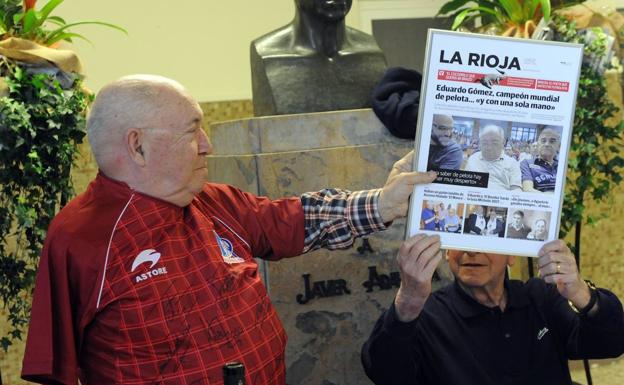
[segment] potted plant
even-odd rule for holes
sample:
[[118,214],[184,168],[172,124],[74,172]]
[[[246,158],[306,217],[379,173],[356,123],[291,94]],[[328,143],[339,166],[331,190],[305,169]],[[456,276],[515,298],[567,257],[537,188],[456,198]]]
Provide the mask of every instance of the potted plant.
[[36,10],[36,0],[0,0],[0,302],[7,312],[11,328],[6,336],[0,336],[0,346],[6,351],[13,341],[21,338],[30,315],[30,300],[40,253],[49,223],[57,211],[74,194],[69,172],[85,134],[85,112],[93,96],[83,87],[80,61],[72,51],[52,48],[60,42],[85,37],[69,30],[73,27],[84,24],[99,24],[126,32],[111,24],[95,21],[69,23],[52,13],[63,0],[51,0]]
[[550,0],[452,0],[443,5],[437,15],[453,19],[452,30],[462,27],[479,32],[506,36],[527,38],[531,36],[537,24],[543,17],[546,21],[550,18],[551,4]]

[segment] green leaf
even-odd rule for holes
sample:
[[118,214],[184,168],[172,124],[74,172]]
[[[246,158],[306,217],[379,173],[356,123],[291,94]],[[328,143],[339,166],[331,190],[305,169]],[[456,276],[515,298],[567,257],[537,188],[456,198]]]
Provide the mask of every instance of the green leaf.
[[91,40],[88,39],[82,35],[75,33],[67,32],[63,32],[61,33],[56,35],[52,37],[47,39],[44,44],[51,45],[59,41],[64,40],[71,42],[73,38],[78,38],[84,40],[89,43],[93,44]]
[[25,13],[21,12],[13,15],[13,21],[14,25],[16,25],[20,23],[24,16],[24,14]]
[[[46,44],[50,44],[49,41],[57,41],[63,39],[57,39],[57,35],[63,33],[67,29],[75,26],[82,25],[99,25],[108,27],[122,32],[127,35],[127,31],[123,28],[120,27],[113,24],[103,22],[95,21],[84,21],[80,22],[70,23],[50,32],[45,40]],[[85,37],[79,36],[74,36],[83,38]]]
[[509,19],[516,23],[519,23],[523,21],[522,13],[522,6],[520,0],[499,0],[499,2]]
[[6,354],[7,350],[8,352],[8,347],[12,345],[12,342],[6,337],[2,337],[0,340],[0,345]]
[[441,7],[436,15],[437,16],[445,15],[446,14],[457,10],[466,4],[472,1],[473,0],[453,0],[446,3]]
[[549,21],[550,20],[551,10],[551,4],[550,0],[539,0],[539,2],[541,5],[541,6],[543,17],[545,21]]
[[33,29],[37,28],[41,23],[36,14],[36,10],[30,9],[24,14],[22,26],[22,33],[26,34],[30,33]]
[[468,15],[475,12],[475,10],[471,8],[464,10],[458,14],[455,18],[451,27],[452,30],[455,30],[461,26]]
[[68,23],[62,18],[58,16],[51,16],[47,18],[46,21],[59,26],[62,26]]
[[42,20],[46,20],[51,12],[59,5],[65,0],[51,0],[40,10],[40,14],[42,18]]

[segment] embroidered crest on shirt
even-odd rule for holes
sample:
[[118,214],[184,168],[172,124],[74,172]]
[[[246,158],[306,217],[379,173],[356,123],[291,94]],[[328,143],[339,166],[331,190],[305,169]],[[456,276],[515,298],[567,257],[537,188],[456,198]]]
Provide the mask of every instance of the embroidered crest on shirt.
[[135,277],[135,282],[137,283],[151,278],[154,276],[165,274],[167,273],[166,267],[161,267],[156,269],[152,269],[158,262],[161,256],[161,254],[154,249],[147,249],[140,252],[134,260],[132,265],[131,272],[134,272],[138,267],[144,263],[149,262],[151,263],[147,272],[140,274]]
[[234,252],[232,242],[225,238],[220,237],[219,235],[215,233],[216,238],[223,258],[225,262],[229,264],[240,263],[244,262],[244,259],[238,256]]

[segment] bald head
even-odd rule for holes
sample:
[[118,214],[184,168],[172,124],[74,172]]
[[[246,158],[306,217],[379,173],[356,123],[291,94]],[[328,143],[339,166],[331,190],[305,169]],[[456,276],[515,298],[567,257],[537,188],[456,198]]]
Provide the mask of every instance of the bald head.
[[162,77],[149,75],[134,75],[121,78],[104,87],[97,96],[89,116],[87,124],[90,143],[99,168],[106,176],[125,183],[133,190],[172,203],[181,207],[188,205],[203,186],[207,178],[206,157],[213,149],[203,127],[203,113],[199,105],[178,82]]
[[433,118],[432,125],[431,137],[434,145],[447,146],[452,143],[452,137],[454,121],[452,116],[439,114],[434,114]]
[[505,142],[504,130],[500,127],[495,125],[486,125],[481,131],[479,137],[479,144],[483,158],[488,161],[495,161],[501,157]]
[[89,114],[87,122],[88,137],[96,162],[102,171],[112,176],[115,160],[121,156],[124,150],[125,134],[131,128],[139,129],[148,128],[156,122],[160,121],[170,99],[166,97],[177,94],[187,95],[183,86],[173,80],[164,77],[153,75],[130,75],[118,79],[103,87],[96,97]]

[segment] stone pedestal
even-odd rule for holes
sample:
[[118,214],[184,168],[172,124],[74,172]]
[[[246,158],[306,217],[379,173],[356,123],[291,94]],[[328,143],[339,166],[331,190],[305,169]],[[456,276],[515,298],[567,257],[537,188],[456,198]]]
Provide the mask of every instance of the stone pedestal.
[[[263,270],[270,295],[289,336],[286,354],[287,383],[291,385],[354,385],[369,384],[360,363],[360,349],[382,311],[390,305],[398,286],[397,270],[395,258],[398,247],[404,236],[404,222],[399,221],[386,231],[369,237],[369,249],[360,238],[352,249],[330,252],[321,249],[299,257],[264,264]],[[208,160],[211,181],[231,184],[250,192],[275,198],[332,187],[356,190],[382,187],[393,164],[413,148],[413,141],[397,139],[389,134],[370,109],[255,118],[212,124],[211,131],[215,152]],[[338,295],[314,298],[301,305],[297,300],[297,294],[305,294],[304,277],[306,273],[311,286],[317,281],[317,293],[342,292]],[[373,266],[378,275],[371,292],[363,285],[369,278]],[[343,280],[350,295],[340,288],[339,280]]]

